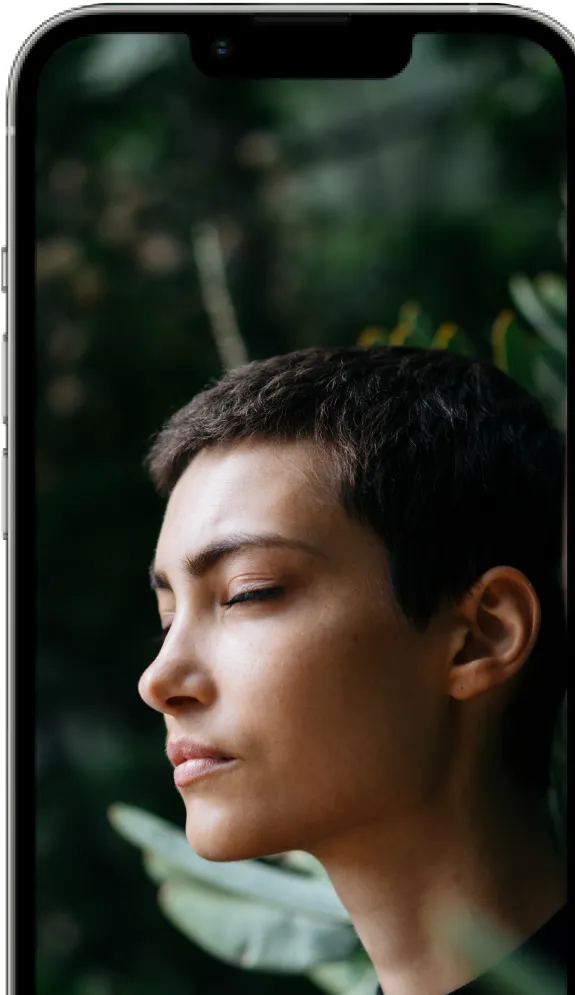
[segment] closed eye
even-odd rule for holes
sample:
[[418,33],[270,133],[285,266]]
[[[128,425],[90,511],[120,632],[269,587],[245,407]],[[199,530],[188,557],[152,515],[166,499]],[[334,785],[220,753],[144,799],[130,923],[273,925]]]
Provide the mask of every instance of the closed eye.
[[[280,597],[284,592],[283,588],[278,587],[273,588],[255,589],[241,592],[233,598],[226,602],[222,603],[222,607],[228,609],[236,604],[252,601],[263,601],[274,598]],[[154,647],[162,646],[164,642],[171,626],[166,626],[159,635],[152,637],[152,643]]]
[[222,607],[229,608],[236,604],[256,600],[261,601],[279,597],[284,593],[282,588],[276,587],[274,588],[254,589],[241,592],[229,601],[222,603]]

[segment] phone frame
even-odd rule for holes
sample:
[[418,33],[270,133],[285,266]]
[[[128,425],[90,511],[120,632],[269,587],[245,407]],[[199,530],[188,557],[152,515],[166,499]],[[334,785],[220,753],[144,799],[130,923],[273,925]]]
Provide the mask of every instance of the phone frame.
[[[284,4],[265,3],[247,4],[97,4],[65,11],[43,22],[23,43],[12,66],[7,97],[7,245],[2,254],[2,273],[7,299],[3,357],[4,394],[3,399],[6,432],[4,444],[2,502],[3,537],[6,541],[6,820],[7,853],[6,866],[7,902],[6,992],[12,994],[16,989],[16,818],[18,789],[16,774],[16,698],[15,649],[17,621],[16,588],[16,543],[17,501],[16,486],[18,462],[16,419],[16,386],[17,376],[16,347],[26,353],[25,343],[16,343],[17,294],[22,274],[21,265],[16,265],[17,142],[16,127],[18,90],[23,70],[30,55],[41,41],[61,26],[108,15],[119,21],[143,16],[159,18],[167,21],[200,14],[226,15],[283,14],[379,14],[383,18],[401,14],[413,17],[469,19],[474,31],[481,32],[484,19],[502,15],[548,29],[571,49],[572,71],[575,78],[575,35],[551,16],[530,9],[507,4],[350,4],[312,3]],[[573,175],[573,156],[568,163],[569,178]],[[33,748],[31,729],[23,730]],[[567,266],[568,277],[572,269],[568,255]],[[18,858],[21,865],[27,855]],[[571,92],[575,98],[575,81]],[[20,358],[19,366],[21,374],[23,364]],[[571,227],[569,211],[567,227]],[[567,100],[570,95],[566,84]]]

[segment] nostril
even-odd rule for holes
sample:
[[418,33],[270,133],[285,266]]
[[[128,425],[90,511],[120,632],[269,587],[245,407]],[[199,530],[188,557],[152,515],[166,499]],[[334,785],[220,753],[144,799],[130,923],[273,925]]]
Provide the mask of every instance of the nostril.
[[189,700],[189,696],[173,696],[166,699],[166,706],[170,709],[177,709],[182,707]]

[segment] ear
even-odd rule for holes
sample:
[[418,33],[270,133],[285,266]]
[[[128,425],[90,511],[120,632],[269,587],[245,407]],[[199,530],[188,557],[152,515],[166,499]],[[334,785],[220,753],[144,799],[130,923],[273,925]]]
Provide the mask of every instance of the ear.
[[463,623],[464,637],[453,657],[449,675],[449,693],[454,699],[467,700],[507,681],[518,673],[533,650],[540,628],[540,604],[534,589],[524,574],[513,567],[494,567],[482,575],[458,606],[457,612]]

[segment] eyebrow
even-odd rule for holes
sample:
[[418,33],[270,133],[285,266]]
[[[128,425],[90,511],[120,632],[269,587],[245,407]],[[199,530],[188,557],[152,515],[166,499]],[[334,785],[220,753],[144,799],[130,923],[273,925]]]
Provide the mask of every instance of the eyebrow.
[[[186,574],[194,579],[200,579],[221,559],[249,547],[267,548],[272,547],[282,547],[299,549],[316,556],[324,556],[323,552],[313,545],[302,540],[288,537],[273,533],[256,534],[252,533],[234,533],[211,542],[198,552],[192,555],[186,555],[180,563],[180,567]],[[165,573],[157,569],[154,560],[149,569],[150,584],[153,590],[171,590],[171,586]]]

